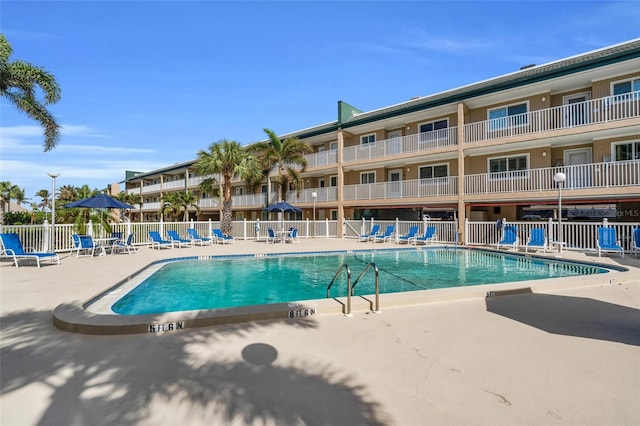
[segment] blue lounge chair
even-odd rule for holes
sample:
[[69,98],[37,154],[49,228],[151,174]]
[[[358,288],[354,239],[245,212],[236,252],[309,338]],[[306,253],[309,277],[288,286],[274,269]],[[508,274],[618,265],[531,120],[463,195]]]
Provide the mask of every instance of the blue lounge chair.
[[375,242],[387,242],[394,235],[395,229],[395,225],[388,225],[385,230],[384,234],[374,236],[372,239]]
[[163,247],[173,248],[173,245],[171,241],[163,239],[158,231],[148,231],[149,238],[148,245],[151,248],[156,248],[160,249]]
[[410,240],[411,240],[416,237],[417,232],[418,234],[419,227],[417,226],[411,226],[409,230],[406,234],[399,236],[396,242],[400,244],[406,243],[408,244]]
[[638,252],[640,252],[640,228],[633,228],[632,233],[632,242],[631,251],[637,258]]
[[[72,234],[73,243],[76,250],[76,258],[87,256],[89,257],[93,257],[96,249],[101,249],[101,255],[106,255],[105,247],[97,244],[94,242],[92,236],[86,235]],[[82,251],[85,254],[81,254]]]
[[204,237],[200,236],[195,228],[188,228],[187,231],[190,238],[192,242],[192,244],[199,244],[202,246],[207,245],[211,245],[212,243],[212,239],[207,237]]
[[135,253],[137,249],[133,245],[133,240],[134,234],[130,233],[125,241],[117,241],[113,244],[111,254],[113,254],[116,252],[125,251],[129,254]]
[[193,246],[193,244],[191,240],[182,238],[176,230],[167,230],[167,234],[171,243],[175,245],[179,248],[183,246]]
[[529,240],[525,246],[525,252],[528,252],[529,248],[533,249],[542,248],[544,253],[546,253],[547,245],[547,239],[545,233],[545,228],[532,228],[530,235]]
[[368,241],[373,237],[374,237],[378,234],[380,229],[380,225],[375,224],[377,225],[374,225],[369,233],[360,235],[359,237],[359,241],[363,241],[367,242]]
[[286,242],[297,243],[299,243],[300,242],[298,236],[298,229],[296,228],[290,228],[290,229],[285,239]]
[[619,240],[617,240],[616,232],[615,228],[607,227],[598,227],[598,237],[596,242],[597,248],[598,257],[600,257],[602,252],[619,252],[624,259],[624,250],[621,246]]
[[222,229],[212,229],[214,238],[215,236],[216,243],[225,244],[234,243],[234,237],[227,235],[223,234],[221,230]]
[[411,241],[414,245],[431,243],[432,242],[437,238],[436,227],[434,226],[428,226],[422,236],[418,236],[411,239]]
[[38,268],[40,267],[41,261],[47,260],[50,261],[55,261],[58,265],[60,264],[58,255],[53,252],[43,252],[25,251],[17,233],[0,233],[0,241],[2,245],[2,252],[3,256],[11,257],[13,260],[16,267],[19,267],[19,261],[24,260],[35,260]]
[[503,228],[503,235],[501,240],[497,244],[497,250],[502,246],[509,248],[517,249],[518,242],[519,240],[517,234],[517,227],[513,225],[508,225]]
[[272,228],[268,228],[267,231],[267,237],[266,242],[269,243],[274,243],[278,241],[278,237]]

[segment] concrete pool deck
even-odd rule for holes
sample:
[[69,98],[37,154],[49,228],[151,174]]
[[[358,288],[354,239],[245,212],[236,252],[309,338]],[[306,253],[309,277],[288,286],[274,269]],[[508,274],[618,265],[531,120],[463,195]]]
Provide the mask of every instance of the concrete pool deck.
[[213,424],[281,424],[392,425],[453,424],[633,425],[640,417],[640,258],[567,252],[564,258],[626,266],[631,270],[533,287],[533,292],[493,297],[453,297],[416,305],[390,307],[382,303],[380,315],[361,310],[348,317],[336,313],[286,320],[264,320],[154,334],[96,336],[63,332],[52,325],[52,312],[59,304],[88,299],[153,262],[165,258],[200,255],[340,250],[395,247],[390,243],[368,244],[350,240],[304,239],[297,245],[242,241],[223,246],[154,250],[140,248],[136,254],[77,259],[71,254],[61,254],[61,265],[15,267],[9,262],[0,262],[1,379],[0,416],[1,425],[64,424],[196,425]]

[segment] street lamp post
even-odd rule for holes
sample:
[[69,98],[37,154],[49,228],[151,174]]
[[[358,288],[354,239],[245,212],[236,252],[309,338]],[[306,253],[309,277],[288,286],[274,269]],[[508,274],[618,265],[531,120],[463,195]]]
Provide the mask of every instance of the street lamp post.
[[557,172],[553,177],[553,179],[556,184],[558,188],[558,240],[561,249],[563,242],[562,216],[562,187],[566,179],[566,175],[561,172]]
[[54,238],[55,230],[55,210],[56,188],[56,178],[60,176],[60,173],[47,173],[52,179],[52,203],[51,210],[52,208],[51,222],[50,245],[51,251],[55,251],[55,236]]
[[317,196],[318,196],[317,192],[312,192],[313,204],[313,236],[315,239],[316,235],[316,204]]

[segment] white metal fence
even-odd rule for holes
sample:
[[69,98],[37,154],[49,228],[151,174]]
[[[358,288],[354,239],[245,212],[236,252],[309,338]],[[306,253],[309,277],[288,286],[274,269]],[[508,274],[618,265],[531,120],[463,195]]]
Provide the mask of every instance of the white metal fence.
[[[412,221],[363,219],[361,220],[347,220],[340,228],[336,220],[288,220],[260,221],[260,232],[256,233],[255,222],[246,220],[233,222],[233,237],[240,240],[254,240],[258,238],[266,238],[268,227],[278,231],[294,227],[298,229],[299,238],[355,238],[368,233],[375,224],[379,225],[382,232],[389,225],[395,225],[394,241],[397,236],[406,234],[411,226],[419,226],[419,235],[425,232],[427,226],[436,226],[436,241],[449,244],[458,244],[484,246],[494,245],[502,238],[502,228],[498,227],[496,222],[465,222],[465,241],[458,241],[457,221]],[[634,228],[640,228],[640,222],[611,222],[605,219],[601,222],[562,221],[562,240],[568,250],[592,251],[596,249],[597,229],[602,226],[615,228],[618,239],[626,252],[631,251]],[[4,233],[14,232],[19,235],[24,247],[37,251],[46,251],[52,249],[61,252],[73,250],[72,234],[77,233],[74,226],[70,224],[56,224],[53,234],[49,224],[39,225],[17,225],[1,226],[0,231]],[[165,236],[167,230],[175,230],[186,239],[188,228],[195,228],[200,235],[211,237],[211,229],[220,228],[220,221],[190,221],[188,222],[130,222],[111,225],[113,232],[121,233],[124,238],[130,233],[134,234],[133,245],[147,245],[149,231],[158,231]],[[544,228],[548,240],[559,240],[560,234],[557,221],[549,220],[508,222],[516,227],[520,246],[525,245],[533,228]],[[81,232],[99,238],[108,236],[101,226],[88,223]]]

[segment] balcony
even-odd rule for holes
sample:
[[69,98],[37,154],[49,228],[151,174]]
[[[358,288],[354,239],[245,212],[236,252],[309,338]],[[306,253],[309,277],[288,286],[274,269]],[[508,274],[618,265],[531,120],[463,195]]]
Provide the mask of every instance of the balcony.
[[465,176],[465,195],[472,195],[502,193],[513,193],[556,190],[557,187],[553,179],[554,175],[559,172],[565,173],[567,177],[563,189],[567,190],[580,189],[603,189],[631,187],[637,192],[640,184],[640,159],[631,161],[598,163],[583,165],[569,166],[523,170],[510,172],[489,173],[470,175]]
[[343,162],[350,162],[367,160],[390,156],[438,149],[457,145],[457,127],[450,127],[448,128],[384,140],[376,141],[375,143],[365,144],[347,147],[343,149]]
[[369,200],[400,199],[439,197],[453,196],[457,196],[457,176],[451,176],[438,178],[387,182],[369,184],[349,185],[344,187],[344,201]]
[[313,188],[302,190],[299,195],[296,191],[288,191],[286,201],[294,205],[297,203],[313,203],[313,198],[312,194],[315,192],[317,194],[316,201],[317,203],[324,202],[337,202],[337,187],[322,187],[320,188]]
[[546,132],[617,121],[640,117],[640,92],[630,93],[602,98],[525,113],[506,117],[466,124],[464,128],[464,143],[467,144],[502,138],[524,135]]
[[337,150],[329,150],[305,155],[305,159],[307,160],[307,168],[324,167],[322,166],[337,165]]

